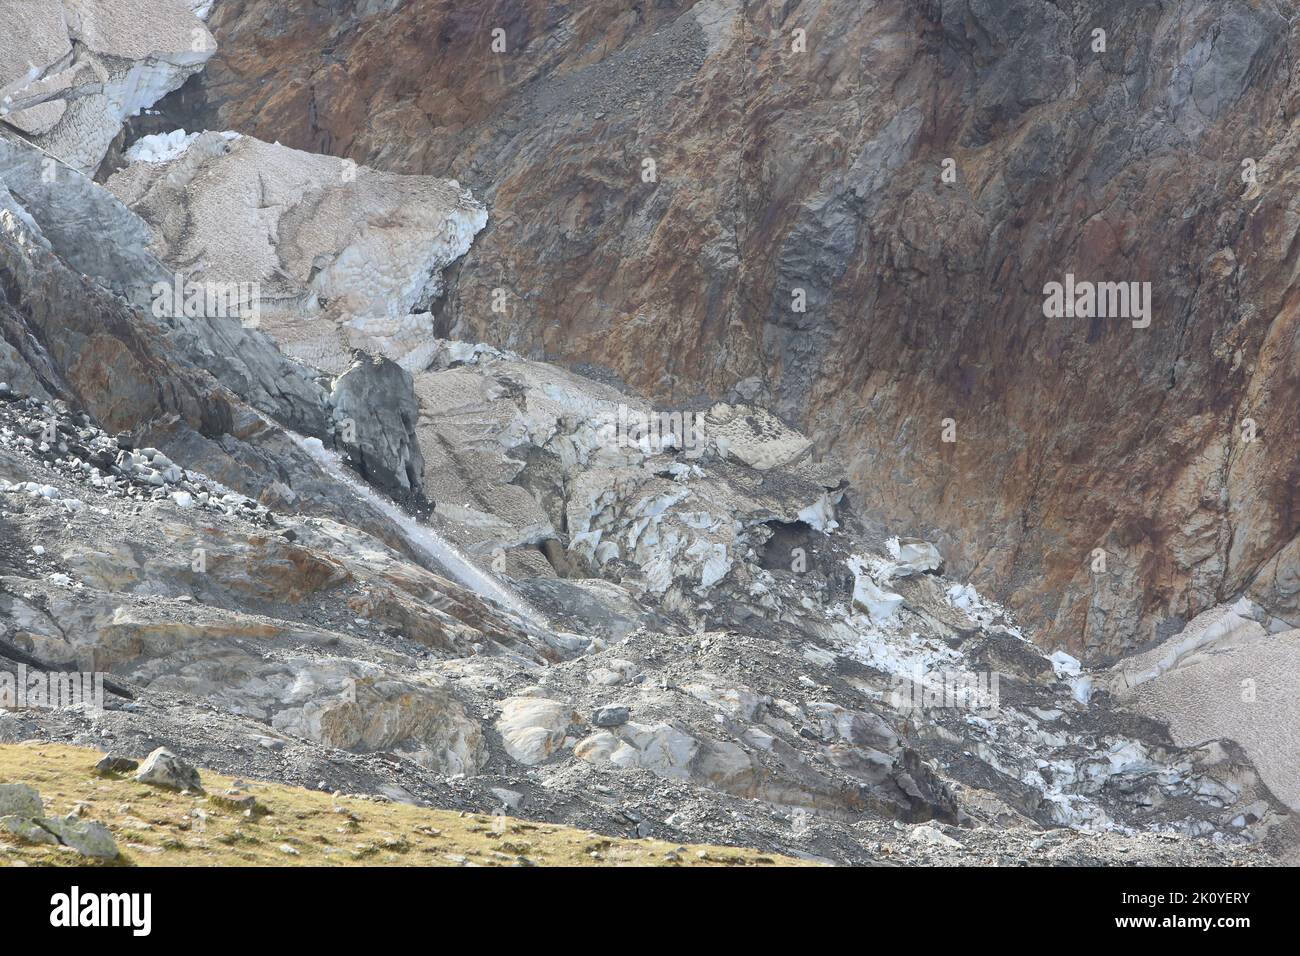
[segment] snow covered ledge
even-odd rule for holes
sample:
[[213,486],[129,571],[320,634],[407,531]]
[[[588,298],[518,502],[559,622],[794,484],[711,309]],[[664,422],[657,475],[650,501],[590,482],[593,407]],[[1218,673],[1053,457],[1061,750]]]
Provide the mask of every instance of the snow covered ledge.
[[1296,729],[1300,724],[1300,631],[1270,616],[1246,597],[1233,603],[1217,605],[1194,617],[1181,633],[1150,650],[1117,663],[1110,678],[1112,692],[1140,713],[1166,723],[1175,744],[1193,747],[1210,740],[1231,739],[1243,748],[1273,793],[1293,809],[1300,809],[1300,752]]
[[1198,653],[1254,640],[1264,636],[1273,628],[1266,628],[1260,621],[1270,622],[1266,614],[1254,603],[1243,597],[1233,604],[1221,604],[1209,609],[1192,619],[1180,633],[1166,640],[1156,647],[1118,662],[1113,669],[1109,683],[1111,691],[1122,696],[1138,686],[1153,680],[1190,662]]
[[125,120],[158,101],[199,70],[216,51],[216,43],[195,11],[205,14],[212,4],[181,0],[0,0],[0,121],[68,165],[90,175],[99,166]]
[[454,180],[384,173],[332,156],[317,155],[231,133],[173,133],[140,139],[126,154],[132,162],[109,179],[107,186],[150,226],[157,256],[187,282],[254,285],[259,327],[276,339],[287,354],[335,375],[349,366],[353,347],[376,352],[410,367],[418,366],[433,339],[429,305],[442,291],[441,270],[468,251],[475,235],[487,224],[488,210]]

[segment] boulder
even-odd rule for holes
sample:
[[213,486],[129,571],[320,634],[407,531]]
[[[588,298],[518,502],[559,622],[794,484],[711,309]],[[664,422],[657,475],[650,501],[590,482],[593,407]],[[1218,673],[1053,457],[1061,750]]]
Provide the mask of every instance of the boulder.
[[397,496],[421,495],[424,459],[415,431],[420,409],[415,396],[411,374],[396,363],[381,356],[361,353],[357,355],[352,364],[334,383],[331,399],[335,422],[349,422],[351,427],[339,428],[340,445],[350,456],[355,467],[371,483]]
[[17,783],[15,784],[0,784],[0,816],[15,816],[28,819],[40,819],[44,813],[43,803],[39,793],[36,789],[26,784]]
[[44,827],[38,819],[17,815],[0,816],[0,827],[29,843],[38,844],[59,845],[59,839],[49,830]]
[[56,836],[61,844],[72,848],[82,855],[87,857],[110,860],[117,858],[120,852],[110,831],[101,823],[81,819],[72,815],[62,818],[53,818],[42,821],[42,825]]
[[514,759],[527,765],[534,765],[544,761],[559,749],[567,736],[568,728],[577,721],[577,716],[569,705],[562,702],[538,697],[511,697],[502,702],[500,717],[496,725],[508,753]]
[[101,775],[120,774],[131,773],[138,769],[139,765],[137,761],[120,755],[109,753],[96,763],[94,770]]
[[200,777],[196,769],[164,747],[159,747],[148,756],[135,777],[137,781],[153,785],[178,790],[202,791]]
[[591,720],[592,725],[598,727],[615,727],[626,723],[630,714],[629,707],[618,705],[607,705],[598,708],[594,711]]

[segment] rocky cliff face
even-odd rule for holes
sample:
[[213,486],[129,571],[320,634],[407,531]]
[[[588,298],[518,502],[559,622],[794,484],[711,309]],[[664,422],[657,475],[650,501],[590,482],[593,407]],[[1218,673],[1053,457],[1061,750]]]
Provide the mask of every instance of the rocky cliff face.
[[[452,3],[367,4],[327,13],[303,1],[225,0],[211,17],[223,50],[166,108],[200,121],[402,172],[460,176],[491,208],[491,223],[450,278],[438,330],[568,362],[607,366],[640,391],[680,404],[757,376],[772,407],[845,460],[859,500],[898,528],[939,537],[952,565],[1043,626],[1039,638],[1103,660],[1174,632],[1199,611],[1247,592],[1295,623],[1295,319],[1296,9],[1278,0],[1133,4],[1119,0],[808,0],[792,3],[485,3],[471,13]],[[1069,275],[1086,282],[1150,282],[1151,318],[1044,317],[1044,287]]]
[[[1235,199],[1158,174],[1191,154],[1211,172],[1215,145],[1282,128],[1254,97],[1286,79],[1285,13],[1265,4],[1141,8],[977,3],[766,6],[488,7],[485,20],[442,5],[365,3],[340,17],[303,5],[224,2],[209,23],[225,52],[147,118],[105,114],[57,156],[23,118],[0,129],[0,668],[107,671],[115,687],[102,708],[33,706],[0,712],[0,740],[55,739],[144,753],[161,744],[216,770],[451,807],[498,809],[630,835],[745,844],[849,862],[1253,862],[1294,853],[1295,599],[1280,418],[1291,366],[1284,291],[1290,218],[1266,176]],[[1038,290],[1048,281],[1109,281],[1150,280],[1156,309],[1104,319],[1047,319]],[[1039,645],[1082,642],[1099,659],[1150,636],[1172,638],[1107,670]],[[1089,17],[1106,14],[1108,52],[1092,51]],[[1204,242],[1216,246],[1208,261],[1159,258]],[[1116,60],[1126,27],[1147,55]],[[971,577],[1001,588],[1016,609],[971,585]],[[1276,145],[1255,164],[1282,177]]]

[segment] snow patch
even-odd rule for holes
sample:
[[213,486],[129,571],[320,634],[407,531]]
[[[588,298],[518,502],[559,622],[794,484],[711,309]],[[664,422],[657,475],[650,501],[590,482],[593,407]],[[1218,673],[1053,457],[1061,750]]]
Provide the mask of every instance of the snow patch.
[[[188,133],[183,129],[177,129],[167,133],[153,134],[139,138],[123,155],[128,162],[141,162],[155,164],[170,162],[182,156],[202,133]],[[228,140],[238,139],[241,135],[230,130],[218,134]]]
[[1091,678],[1082,674],[1082,666],[1079,660],[1066,652],[1058,650],[1052,653],[1048,658],[1057,677],[1068,683],[1075,700],[1084,705],[1088,704],[1093,690],[1093,683]]

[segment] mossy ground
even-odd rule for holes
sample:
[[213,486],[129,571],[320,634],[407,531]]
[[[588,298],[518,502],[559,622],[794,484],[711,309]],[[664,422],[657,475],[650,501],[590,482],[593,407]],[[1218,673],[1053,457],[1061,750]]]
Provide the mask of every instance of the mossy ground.
[[[521,865],[568,866],[751,866],[806,865],[802,861],[754,850],[691,845],[608,837],[558,825],[424,808],[319,792],[244,778],[242,785],[267,813],[253,816],[219,804],[208,796],[179,793],[135,782],[130,776],[99,776],[92,769],[102,754],[92,750],[62,745],[26,743],[0,746],[0,783],[28,783],[40,791],[48,815],[63,815],[82,803],[84,817],[104,823],[116,838],[122,857],[113,863],[96,863],[66,849],[24,843],[9,833],[0,832],[0,865],[22,862],[31,865],[252,866],[382,865],[387,866]],[[206,793],[218,796],[233,785],[234,778],[200,770]]]

